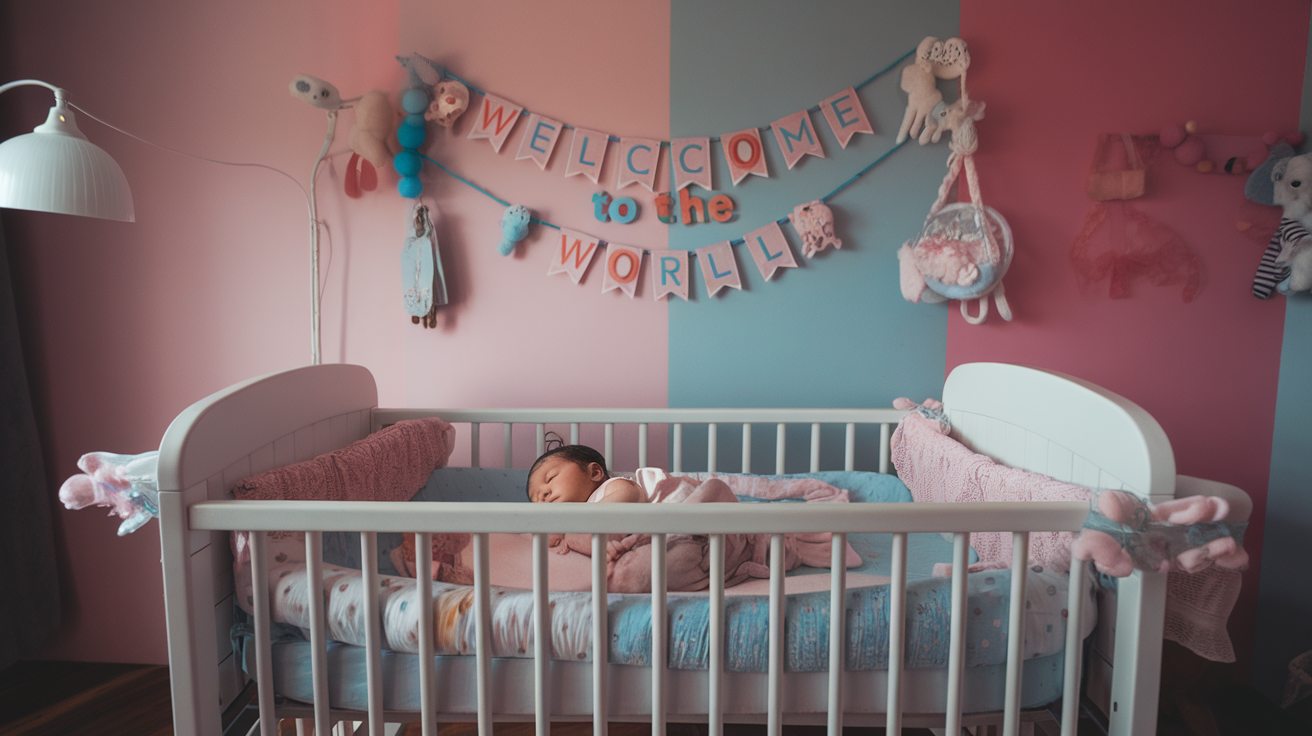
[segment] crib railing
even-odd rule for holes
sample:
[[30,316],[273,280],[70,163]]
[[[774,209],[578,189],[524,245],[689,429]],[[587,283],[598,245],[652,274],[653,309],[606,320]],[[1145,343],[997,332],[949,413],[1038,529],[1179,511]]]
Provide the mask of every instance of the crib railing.
[[[615,431],[616,425],[636,425],[638,430],[637,447],[639,468],[648,464],[650,425],[668,425],[671,431],[670,470],[676,473],[684,471],[684,429],[687,425],[706,426],[707,472],[752,472],[752,427],[773,424],[776,428],[774,474],[783,474],[787,454],[786,429],[789,424],[810,424],[810,473],[821,470],[821,437],[823,424],[844,425],[844,470],[856,470],[857,429],[858,425],[878,425],[880,430],[878,472],[890,473],[889,442],[892,429],[906,412],[894,409],[469,409],[376,409],[373,416],[375,429],[403,420],[436,416],[454,424],[468,424],[471,447],[471,467],[481,467],[482,424],[502,424],[503,467],[514,467],[514,424],[534,424],[536,431],[536,455],[544,450],[548,425],[569,425],[570,444],[580,443],[580,425],[601,425],[604,429],[604,456],[609,467],[614,465]],[[742,425],[741,469],[718,468],[718,431],[721,425]]]
[[[1030,531],[1078,531],[1088,513],[1086,504],[1070,502],[959,504],[668,505],[602,505],[560,504],[213,501],[191,505],[189,519],[191,530],[250,530],[258,701],[263,736],[276,734],[269,620],[270,605],[265,546],[266,531],[305,530],[309,581],[322,580],[322,532],[344,530],[361,531],[365,600],[368,704],[367,733],[382,736],[383,718],[376,534],[382,532],[418,532],[416,549],[429,549],[432,533],[473,533],[476,634],[477,714],[480,736],[492,736],[491,629],[489,533],[533,533],[535,716],[538,736],[550,734],[550,680],[548,676],[550,608],[547,596],[547,533],[592,534],[593,736],[606,736],[608,628],[606,598],[606,534],[652,533],[652,636],[651,719],[653,736],[665,736],[667,665],[665,534],[708,534],[710,544],[709,735],[721,736],[725,719],[722,694],[724,667],[724,542],[726,534],[771,534],[767,722],[769,736],[780,736],[783,722],[784,602],[784,533],[833,532],[831,584],[828,726],[830,736],[841,736],[843,726],[845,545],[848,533],[872,532],[893,534],[886,728],[892,733],[901,732],[907,571],[907,534],[930,532],[954,533],[950,642],[945,720],[947,734],[961,734],[968,550],[970,532],[1010,532],[1014,534],[1003,734],[1013,736],[1019,731],[1026,564]],[[1074,566],[1070,576],[1061,734],[1075,736],[1079,695],[1080,622],[1084,605],[1082,567]],[[421,719],[423,736],[436,735],[437,718],[431,578],[421,575],[418,580]],[[333,712],[328,692],[324,599],[309,595],[315,731],[326,735],[341,712]],[[167,513],[184,514],[178,494],[161,494]]]

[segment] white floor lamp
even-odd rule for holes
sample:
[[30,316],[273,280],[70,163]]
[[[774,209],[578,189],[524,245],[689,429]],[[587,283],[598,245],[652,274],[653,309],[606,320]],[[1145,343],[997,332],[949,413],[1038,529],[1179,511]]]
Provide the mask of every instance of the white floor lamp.
[[[131,222],[135,219],[130,189],[121,168],[104,150],[91,143],[79,129],[65,91],[43,81],[27,79],[0,84],[0,93],[19,86],[36,85],[52,90],[56,104],[51,108],[46,121],[31,133],[16,136],[0,143],[0,207],[67,214]],[[261,164],[242,164],[205,158],[152,143],[120,129],[113,128],[138,140],[172,152],[220,164],[266,168],[286,176],[301,188],[310,214],[313,280],[312,289],[311,363],[321,364],[318,255],[318,227],[313,198],[297,180],[281,170]],[[316,174],[331,139],[331,131],[315,167]]]

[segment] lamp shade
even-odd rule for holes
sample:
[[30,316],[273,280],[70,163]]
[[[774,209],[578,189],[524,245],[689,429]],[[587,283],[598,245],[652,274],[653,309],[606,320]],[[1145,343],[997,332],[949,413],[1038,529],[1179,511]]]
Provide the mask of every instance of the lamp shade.
[[71,110],[61,103],[51,108],[46,122],[27,134],[14,137],[0,144],[0,207],[69,214],[124,221],[134,221],[133,203],[128,183],[120,167],[104,150],[89,142],[77,127]]

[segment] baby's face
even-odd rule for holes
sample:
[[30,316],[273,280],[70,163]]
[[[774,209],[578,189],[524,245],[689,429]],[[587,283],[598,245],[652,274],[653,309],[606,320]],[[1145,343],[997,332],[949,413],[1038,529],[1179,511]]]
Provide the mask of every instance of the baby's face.
[[586,502],[591,494],[606,477],[601,467],[596,463],[590,463],[584,468],[574,462],[554,455],[541,463],[529,478],[529,497],[534,503]]

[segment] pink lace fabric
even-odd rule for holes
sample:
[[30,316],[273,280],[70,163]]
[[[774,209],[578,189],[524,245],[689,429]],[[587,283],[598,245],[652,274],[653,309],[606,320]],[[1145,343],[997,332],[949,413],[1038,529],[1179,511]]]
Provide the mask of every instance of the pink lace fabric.
[[[1090,501],[1092,490],[1023,470],[1002,466],[986,456],[979,455],[945,434],[945,425],[914,412],[905,416],[892,436],[891,459],[900,479],[906,484],[916,502]],[[1231,662],[1236,660],[1225,624],[1239,594],[1241,577],[1238,571],[1213,566],[1197,573],[1168,573],[1165,619],[1165,637],[1212,661]],[[1069,571],[1073,533],[1030,533],[1030,564],[1039,564],[1063,571]],[[972,533],[970,541],[980,560],[971,571],[1002,568],[1011,566],[1012,543],[1010,533]]]

